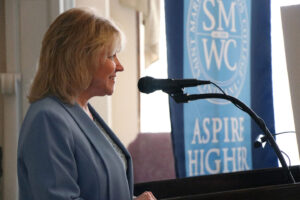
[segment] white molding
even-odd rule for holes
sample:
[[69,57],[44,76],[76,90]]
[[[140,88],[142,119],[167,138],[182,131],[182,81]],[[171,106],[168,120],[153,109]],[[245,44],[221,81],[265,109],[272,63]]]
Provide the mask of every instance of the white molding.
[[4,117],[3,124],[4,128],[3,135],[3,199],[8,200],[18,200],[17,170],[17,152],[18,134],[21,123],[29,105],[26,98],[28,89],[35,72],[41,46],[42,39],[45,31],[55,17],[65,9],[74,4],[74,0],[4,0],[5,8],[5,23],[6,45],[6,73],[1,75],[1,92],[7,94],[3,96],[4,110]]
[[[3,135],[3,199],[15,200],[18,198],[17,177],[17,158],[16,160],[17,150],[18,130],[19,130],[21,111],[22,110],[20,102],[16,97],[20,97],[21,90],[15,90],[14,93],[15,95],[4,96],[3,99],[4,106]],[[5,24],[6,46],[6,73],[18,73],[20,70],[20,53],[19,16],[19,0],[4,0],[5,10]],[[5,82],[4,78],[5,79],[9,79],[3,75],[1,81]],[[11,85],[7,85],[8,89]],[[14,80],[12,84],[16,83]]]
[[18,72],[18,74],[14,73],[0,73],[0,83],[1,87],[0,90],[3,95],[16,95],[19,91],[17,87],[18,87],[19,84],[20,86],[21,76]]

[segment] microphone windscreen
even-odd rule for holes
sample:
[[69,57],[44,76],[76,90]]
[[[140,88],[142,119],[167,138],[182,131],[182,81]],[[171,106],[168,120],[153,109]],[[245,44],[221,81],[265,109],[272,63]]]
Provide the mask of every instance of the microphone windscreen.
[[147,94],[153,92],[155,90],[152,85],[153,83],[154,78],[147,76],[146,77],[140,78],[138,82],[138,88],[140,92],[147,93]]

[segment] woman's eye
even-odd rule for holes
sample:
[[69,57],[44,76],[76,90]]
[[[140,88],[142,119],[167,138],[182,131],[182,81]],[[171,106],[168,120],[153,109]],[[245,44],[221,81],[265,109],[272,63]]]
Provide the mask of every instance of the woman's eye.
[[115,54],[107,57],[110,58],[108,59],[114,60],[114,59],[116,55]]

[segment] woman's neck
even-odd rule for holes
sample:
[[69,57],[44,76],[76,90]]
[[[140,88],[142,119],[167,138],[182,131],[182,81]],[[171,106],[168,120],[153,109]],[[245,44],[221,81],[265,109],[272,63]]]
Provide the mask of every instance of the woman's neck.
[[84,94],[82,94],[76,99],[78,100],[76,100],[79,105],[89,117],[93,120],[93,116],[90,111],[88,107],[88,101],[89,97],[88,99]]

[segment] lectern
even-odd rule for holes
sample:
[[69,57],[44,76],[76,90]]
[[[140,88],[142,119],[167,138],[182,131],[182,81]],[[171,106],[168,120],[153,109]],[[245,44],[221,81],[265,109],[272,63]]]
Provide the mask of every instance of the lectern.
[[290,169],[295,179],[296,183],[290,183],[289,177],[287,176],[286,169],[280,168],[271,168],[221,174],[184,178],[143,183],[135,184],[135,194],[136,196],[145,191],[152,191],[157,199],[166,200],[229,200],[233,199],[242,200],[269,200],[267,199],[276,200],[300,200],[300,175],[300,166],[292,166]]

